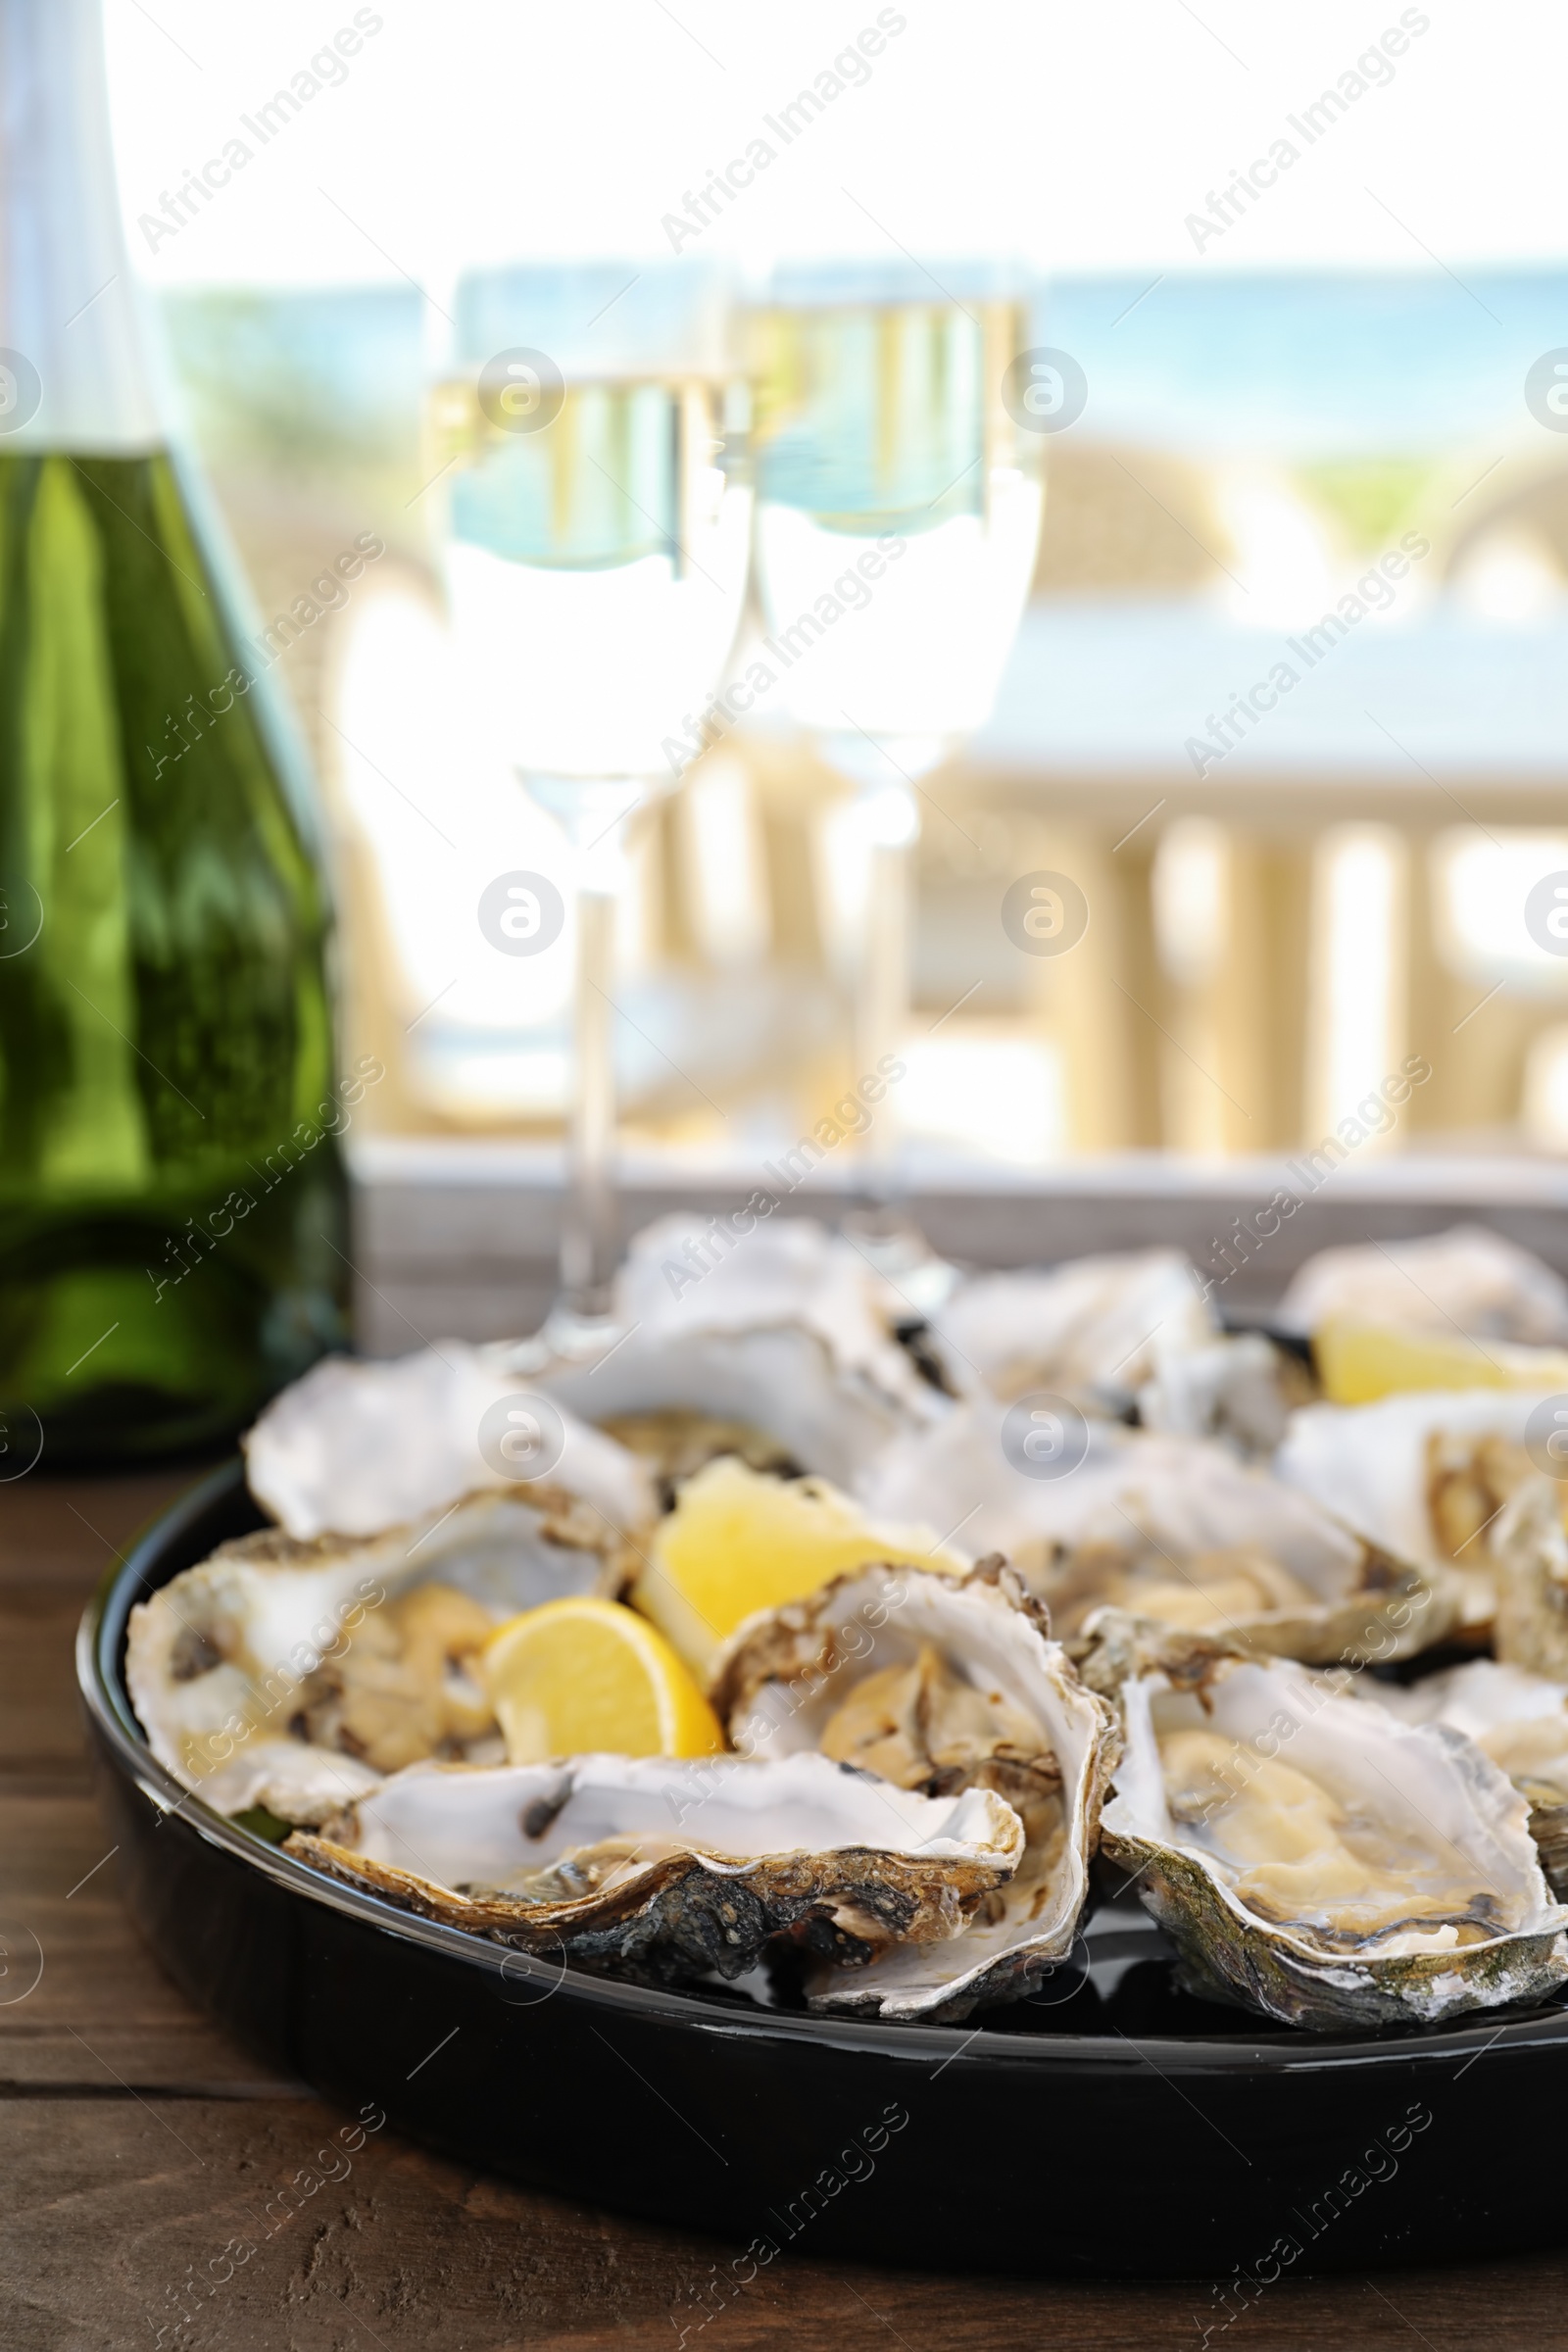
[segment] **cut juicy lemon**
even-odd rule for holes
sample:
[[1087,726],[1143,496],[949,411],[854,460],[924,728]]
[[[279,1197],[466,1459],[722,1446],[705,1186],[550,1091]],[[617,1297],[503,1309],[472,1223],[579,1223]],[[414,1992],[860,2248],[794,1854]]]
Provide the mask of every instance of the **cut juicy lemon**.
[[650,1560],[636,1580],[633,1602],[660,1626],[701,1680],[710,1679],[723,1642],[750,1615],[803,1597],[836,1576],[872,1561],[891,1561],[931,1570],[960,1572],[965,1563],[924,1529],[878,1524],[849,1497],[819,1478],[786,1481],[754,1471],[733,1455],[714,1459],[681,1489],[675,1509],[660,1525]]
[[496,1630],[480,1658],[481,1672],[504,1735],[511,1763],[519,1764],[589,1752],[688,1757],[717,1752],[725,1745],[719,1722],[688,1670],[662,1635],[635,1611],[616,1602],[583,1596],[551,1601],[511,1619]]
[[1401,1392],[1485,1388],[1561,1390],[1568,1388],[1568,1351],[1492,1340],[1480,1341],[1337,1317],[1321,1326],[1311,1341],[1315,1366],[1326,1399],[1338,1404],[1357,1404]]

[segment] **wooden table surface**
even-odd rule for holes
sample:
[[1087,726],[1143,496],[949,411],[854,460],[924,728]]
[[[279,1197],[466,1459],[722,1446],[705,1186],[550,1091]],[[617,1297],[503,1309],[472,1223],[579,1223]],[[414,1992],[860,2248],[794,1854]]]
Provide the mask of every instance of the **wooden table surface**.
[[[261,2235],[251,2216],[349,2120],[227,2041],[165,1979],[124,1916],[87,1784],[73,1678],[74,1629],[96,1579],[139,1526],[190,1480],[189,1473],[121,1479],[26,1480],[0,1489],[0,2343],[7,2352],[596,2352],[646,2345],[676,2352],[702,2283],[737,2247],[534,2193],[432,2156],[386,2130],[353,2156],[350,2168],[202,2300],[190,2288],[229,2242]],[[1209,2281],[1068,2283],[901,2273],[784,2257],[688,2340],[706,2352],[748,2352],[755,2346],[1054,2347],[1200,2347]],[[1258,2352],[1271,2348],[1568,2347],[1568,2253],[1446,2270],[1282,2281],[1214,2343]],[[932,2149],[929,2195],[934,2236],[940,2233],[942,2169],[964,2151]],[[1141,2193],[1107,2180],[1135,2233]]]

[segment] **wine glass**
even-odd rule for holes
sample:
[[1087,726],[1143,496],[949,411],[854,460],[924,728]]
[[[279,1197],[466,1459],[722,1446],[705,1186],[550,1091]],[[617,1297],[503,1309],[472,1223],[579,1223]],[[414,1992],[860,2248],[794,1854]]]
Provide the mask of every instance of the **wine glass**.
[[[748,387],[730,350],[731,320],[723,281],[695,263],[481,270],[458,282],[451,367],[432,394],[433,455],[448,488],[445,568],[454,636],[473,694],[483,702],[520,782],[562,826],[573,854],[577,921],[573,1080],[561,1246],[561,1293],[541,1339],[549,1353],[590,1350],[605,1335],[618,1237],[614,1198],[613,934],[628,820],[673,787],[695,744],[691,719],[718,686],[741,614],[749,566],[751,493],[745,466]],[[565,911],[546,879],[505,876],[507,905],[489,910],[511,952],[531,952],[559,935]]]
[[[758,502],[756,539],[759,585],[792,714],[855,790],[853,817],[869,864],[856,992],[856,1054],[862,1074],[897,1047],[907,1011],[910,858],[920,831],[919,780],[988,716],[1032,577],[1042,503],[1039,433],[1022,427],[1015,382],[1025,355],[1027,312],[1008,274],[992,269],[928,270],[915,264],[845,264],[780,270],[751,319]],[[866,1138],[871,1190],[884,1211],[891,1193],[895,1127],[885,1116]]]

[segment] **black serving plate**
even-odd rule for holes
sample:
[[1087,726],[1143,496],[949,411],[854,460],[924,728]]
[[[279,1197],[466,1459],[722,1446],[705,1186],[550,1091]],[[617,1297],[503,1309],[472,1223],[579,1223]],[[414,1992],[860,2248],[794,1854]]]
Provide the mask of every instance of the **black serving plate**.
[[712,2231],[754,2249],[716,2272],[720,2294],[789,2246],[918,2266],[1074,2275],[1197,2275],[1205,2320],[1234,2316],[1275,2277],[1295,2271],[1454,2259],[1560,2243],[1568,2231],[1559,2173],[1568,2083],[1568,2012],[1555,2006],[1476,2016],[1448,2029],[1326,2040],[1184,1996],[1146,1915],[1106,1889],[1075,1962],[1030,2000],[951,2029],[821,2020],[724,1992],[652,1990],[541,1965],[327,1880],[205,1808],[152,1759],[122,1682],[125,1622],[133,1601],[259,1521],[236,1461],[197,1486],[110,1575],[81,1624],[77,1665],[100,1798],[133,1917],[171,1974],[192,1998],[284,2072],[351,2110],[372,2105],[413,2136],[532,2185]]

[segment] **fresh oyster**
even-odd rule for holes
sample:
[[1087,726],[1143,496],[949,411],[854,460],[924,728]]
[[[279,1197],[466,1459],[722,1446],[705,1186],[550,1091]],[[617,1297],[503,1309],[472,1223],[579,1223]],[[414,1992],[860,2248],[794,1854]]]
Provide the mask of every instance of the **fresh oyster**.
[[1245,1460],[1268,1460],[1284,1438],[1291,1413],[1315,1398],[1316,1387],[1309,1366],[1260,1333],[1216,1338],[1187,1352],[1174,1350],[1163,1356],[1153,1377],[1137,1393],[1138,1420],[1143,1428],[1172,1436],[1220,1441]]
[[1201,1995],[1254,2007],[1288,2024],[1323,2031],[1439,2022],[1469,2009],[1544,1996],[1568,1979],[1568,1911],[1550,1899],[1527,1826],[1528,1807],[1504,1774],[1466,1738],[1436,1725],[1410,1726],[1366,1699],[1348,1697],[1296,1665],[1220,1659],[1191,1687],[1177,1690],[1162,1673],[1128,1682],[1122,1693],[1126,1745],[1102,1821],[1105,1852],[1143,1880],[1142,1898],[1175,1942],[1184,1982]]
[[[729,1334],[788,1326],[811,1332],[824,1348],[839,1380],[881,1396],[898,1410],[927,1411],[931,1402],[896,1332],[911,1315],[909,1300],[848,1237],[806,1217],[758,1216],[751,1207],[728,1219],[677,1213],[658,1220],[636,1236],[614,1282],[616,1323],[664,1338]],[[942,1276],[941,1289],[949,1288],[955,1271],[932,1258],[920,1272]]]
[[1016,1466],[1001,1406],[976,1397],[923,1439],[890,1447],[860,1481],[860,1497],[879,1514],[954,1528],[954,1543],[1006,1554],[1049,1608],[1057,1637],[1075,1643],[1102,1605],[1311,1661],[1406,1655],[1444,1636],[1458,1604],[1447,1580],[1351,1533],[1325,1508],[1257,1468],[1244,1465],[1225,1447],[1089,1422],[1083,1433],[1084,1456],[1068,1476],[1035,1479]]
[[430,1918],[490,1936],[543,1959],[671,1983],[716,1974],[731,1981],[754,1967],[772,1938],[785,1936],[831,1963],[861,1963],[894,1943],[918,1946],[956,1936],[969,1916],[1013,1876],[1023,1851],[1023,1827],[1007,1802],[983,1788],[938,1797],[909,1792],[808,1754],[765,1764],[729,1756],[687,1762],[595,1754],[554,1764],[489,1769],[416,1765],[380,1785],[317,1837],[295,1834],[286,1849],[307,1862]]
[[1489,1659],[1479,1659],[1426,1678],[1406,1688],[1385,1684],[1366,1693],[1408,1723],[1441,1723],[1470,1738],[1503,1770],[1530,1806],[1529,1825],[1546,1877],[1559,1900],[1568,1897],[1568,1683],[1544,1679],[1516,1666]]
[[1541,1346],[1568,1343],[1568,1285],[1537,1256],[1485,1227],[1462,1224],[1438,1235],[1386,1245],[1372,1244],[1328,1248],[1305,1261],[1291,1282],[1275,1318],[1281,1328],[1307,1335],[1340,1318],[1425,1332],[1447,1339],[1457,1331],[1471,1337]]
[[[615,1326],[596,1355],[539,1361],[532,1372],[538,1388],[582,1419],[620,1432],[639,1446],[660,1434],[718,1450],[706,1424],[730,1424],[732,1447],[758,1466],[791,1467],[844,1484],[894,1437],[929,1426],[948,1402],[920,1374],[891,1331],[892,1300],[857,1251],[808,1219],[783,1219],[721,1245],[713,1237],[723,1221],[670,1217],[640,1235],[617,1278]],[[657,1467],[674,1476],[666,1455]]]
[[930,1341],[956,1393],[988,1393],[1006,1402],[1037,1387],[1066,1396],[1087,1412],[1114,1415],[1124,1412],[1168,1360],[1209,1345],[1217,1338],[1217,1325],[1201,1299],[1195,1271],[1181,1251],[1159,1249],[1123,1255],[1086,1257],[1049,1269],[978,1275],[960,1284],[931,1318]]
[[635,1561],[595,1511],[557,1490],[533,1488],[474,1496],[431,1520],[370,1538],[322,1537],[303,1543],[271,1530],[222,1545],[210,1559],[178,1575],[129,1614],[126,1686],[156,1757],[188,1787],[225,1814],[263,1806],[285,1821],[319,1822],[416,1755],[465,1753],[496,1732],[487,1700],[469,1670],[474,1654],[503,1617],[571,1592],[613,1595]]
[[1333,1512],[1369,1542],[1430,1572],[1448,1571],[1460,1580],[1462,1628],[1478,1635],[1492,1622],[1495,1606],[1495,1579],[1492,1556],[1505,1506],[1535,1474],[1523,1443],[1527,1423],[1548,1392],[1487,1389],[1404,1393],[1360,1405],[1313,1404],[1295,1414],[1275,1461],[1276,1475]]
[[1522,1482],[1497,1520],[1492,1543],[1492,1562],[1497,1591],[1494,1644],[1498,1659],[1540,1674],[1568,1681],[1568,1537],[1563,1518],[1565,1489],[1561,1483],[1534,1472]]
[[812,2006],[901,2018],[962,2017],[979,2003],[1024,1996],[1070,1948],[1085,1901],[1098,1814],[1115,1740],[1110,1711],[1082,1686],[1060,1645],[1048,1639],[1021,1587],[1000,1561],[960,1582],[903,1568],[872,1566],[842,1577],[806,1599],[749,1621],[734,1638],[714,1679],[714,1703],[744,1754],[797,1759],[810,1749],[875,1773],[900,1791],[994,1790],[1017,1810],[1028,1839],[1016,1876],[986,1902],[959,1940],[933,1948],[890,1950],[852,1980],[819,1975],[808,1990]]
[[[250,1492],[286,1532],[303,1540],[330,1533],[360,1537],[416,1522],[475,1491],[511,1484],[479,1448],[480,1424],[505,1398],[524,1402],[529,1387],[508,1368],[506,1349],[443,1341],[439,1346],[387,1361],[327,1357],[271,1401],[243,1440]],[[548,1474],[554,1486],[596,1509],[613,1530],[632,1534],[656,1515],[657,1503],[647,1471],[634,1456],[567,1410],[561,1410],[562,1452]]]
[[735,1450],[757,1465],[817,1473],[843,1483],[893,1436],[930,1420],[946,1404],[892,1334],[892,1299],[856,1250],[808,1220],[783,1219],[719,1244],[710,1225],[673,1217],[640,1235],[617,1278],[614,1314],[605,1340],[587,1352],[555,1357],[536,1341],[474,1347],[454,1341],[388,1362],[328,1358],[270,1403],[244,1441],[252,1494],[291,1535],[368,1534],[422,1517],[480,1488],[510,1484],[480,1429],[505,1401],[543,1396],[561,1422],[562,1451],[546,1475],[627,1536],[646,1528],[669,1498],[670,1484],[719,1452]]

